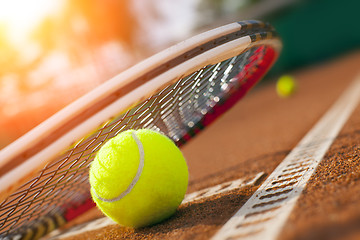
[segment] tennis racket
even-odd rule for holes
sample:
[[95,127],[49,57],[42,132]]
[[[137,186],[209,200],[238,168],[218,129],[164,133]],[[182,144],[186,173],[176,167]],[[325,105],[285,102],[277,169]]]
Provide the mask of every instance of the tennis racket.
[[36,239],[67,222],[94,206],[89,194],[88,169],[98,149],[110,138],[127,129],[147,128],[163,132],[179,146],[183,145],[205,128],[243,97],[264,75],[276,60],[281,48],[281,42],[271,25],[256,21],[244,21],[230,24],[201,34],[176,45],[136,65],[111,79],[63,109],[5,148],[0,153],[0,238],[17,238]]

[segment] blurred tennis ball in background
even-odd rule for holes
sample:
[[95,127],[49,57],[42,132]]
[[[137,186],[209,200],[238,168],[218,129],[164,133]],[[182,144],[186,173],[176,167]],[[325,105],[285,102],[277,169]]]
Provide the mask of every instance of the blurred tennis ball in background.
[[294,77],[290,75],[282,75],[278,80],[276,84],[276,89],[278,96],[283,97],[281,98],[286,98],[291,96],[295,93],[297,89],[297,85],[296,81]]
[[92,196],[97,205],[102,211],[106,215],[116,222],[124,226],[137,228],[152,225],[170,217],[176,210],[182,201],[186,192],[188,183],[188,170],[186,162],[181,152],[170,138],[158,132],[146,129],[141,130],[130,130],[122,132],[104,144],[98,152],[90,167],[89,178]]

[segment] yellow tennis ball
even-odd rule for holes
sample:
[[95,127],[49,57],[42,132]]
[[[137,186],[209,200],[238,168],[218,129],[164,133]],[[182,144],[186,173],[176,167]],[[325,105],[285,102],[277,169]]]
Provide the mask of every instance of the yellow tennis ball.
[[186,162],[181,152],[174,143],[174,142],[164,135],[152,130],[143,129],[141,130],[131,130],[125,131],[116,136],[105,143],[98,152],[90,167],[89,178],[91,189],[91,194],[93,199],[102,212],[116,222],[124,226],[139,228],[157,223],[171,216],[176,210],[182,201],[186,192],[188,183],[188,170]]
[[295,93],[297,88],[297,85],[295,80],[292,76],[288,75],[282,75],[278,80],[276,86],[277,93],[279,96],[284,98],[289,97]]

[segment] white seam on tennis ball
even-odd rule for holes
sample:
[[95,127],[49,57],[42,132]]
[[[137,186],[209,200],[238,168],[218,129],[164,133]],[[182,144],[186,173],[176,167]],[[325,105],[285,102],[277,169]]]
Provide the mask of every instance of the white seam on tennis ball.
[[108,199],[100,197],[92,187],[92,189],[95,195],[98,199],[102,201],[111,203],[119,200],[126,196],[129,192],[130,193],[133,188],[136,184],[139,179],[143,169],[144,163],[144,149],[142,144],[140,140],[137,136],[134,130],[132,133],[132,137],[133,137],[138,147],[139,153],[140,156],[138,169],[136,174],[134,178],[126,190],[123,192],[117,197],[112,199]]

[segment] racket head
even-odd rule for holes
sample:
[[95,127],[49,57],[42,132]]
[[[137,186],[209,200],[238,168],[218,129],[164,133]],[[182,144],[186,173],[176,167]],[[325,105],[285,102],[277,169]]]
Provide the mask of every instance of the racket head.
[[[281,48],[281,42],[271,26],[258,21],[248,21],[230,24],[199,35],[164,51],[142,62],[113,78],[59,112],[18,140],[1,151],[0,174],[0,219],[0,236],[29,234],[33,236],[39,233],[39,226],[49,225],[56,226],[70,220],[94,205],[90,199],[88,179],[88,169],[94,156],[103,143],[120,132],[129,129],[149,128],[163,132],[172,139],[178,146],[182,146],[230,108],[250,90],[265,74],[277,58]],[[51,226],[42,231],[48,232]]]

